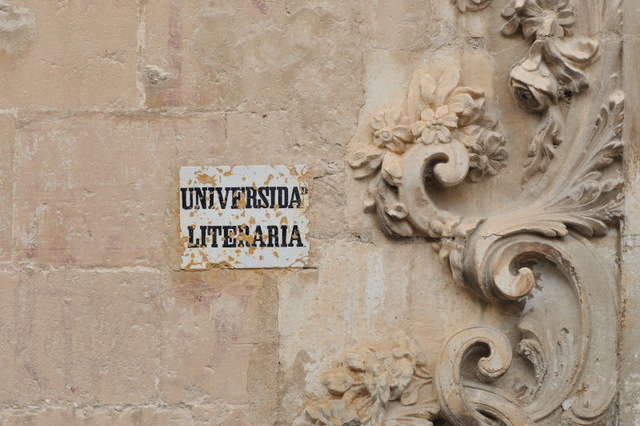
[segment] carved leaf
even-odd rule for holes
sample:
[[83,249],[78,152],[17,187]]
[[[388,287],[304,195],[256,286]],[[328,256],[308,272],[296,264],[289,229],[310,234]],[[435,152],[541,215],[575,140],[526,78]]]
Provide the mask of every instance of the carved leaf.
[[552,197],[544,209],[554,217],[586,236],[603,235],[607,233],[607,224],[620,217],[619,208],[623,201],[623,192],[624,182],[619,173],[609,177],[603,171],[615,162],[621,160],[624,144],[621,139],[624,116],[624,94],[620,91],[616,91],[602,108],[583,152],[578,156],[575,167],[569,174],[565,183],[552,192]]
[[445,71],[441,76],[438,82],[435,93],[435,103],[439,106],[444,105],[446,100],[449,95],[457,86],[460,80],[460,72],[458,68],[454,67],[448,67]]
[[553,106],[547,111],[546,116],[539,127],[529,148],[528,158],[525,162],[525,169],[523,177],[523,182],[525,183],[538,172],[542,173],[546,172],[552,161],[555,157],[555,150],[558,145],[562,143],[561,135],[562,127],[562,121],[561,114],[557,107]]
[[371,145],[372,146],[366,146],[352,155],[348,160],[349,164],[354,170],[354,177],[357,179],[361,179],[366,178],[374,174],[381,166],[383,159],[384,151]]

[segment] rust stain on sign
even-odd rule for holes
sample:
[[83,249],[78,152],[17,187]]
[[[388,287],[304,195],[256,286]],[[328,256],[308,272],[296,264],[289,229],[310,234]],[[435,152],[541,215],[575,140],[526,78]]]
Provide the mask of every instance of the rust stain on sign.
[[274,268],[303,267],[307,264],[309,249],[309,229],[306,211],[308,204],[308,191],[306,183],[307,171],[305,166],[247,166],[219,167],[183,167],[180,171],[179,201],[180,205],[180,238],[182,249],[182,269],[199,270],[213,267],[236,268]]

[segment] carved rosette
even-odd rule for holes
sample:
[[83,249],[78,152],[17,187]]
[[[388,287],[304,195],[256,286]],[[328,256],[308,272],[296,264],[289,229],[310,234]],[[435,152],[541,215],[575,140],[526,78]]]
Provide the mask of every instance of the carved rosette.
[[[380,353],[370,349],[366,356],[349,354],[343,367],[329,374],[325,382],[329,396],[312,402],[297,421],[305,425],[430,425],[438,419],[454,425],[587,425],[603,423],[614,401],[617,387],[616,351],[619,313],[615,273],[609,270],[589,240],[605,235],[621,218],[623,183],[620,166],[623,150],[624,97],[617,78],[621,40],[613,36],[599,41],[573,37],[568,29],[576,22],[576,6],[568,0],[511,0],[504,12],[504,36],[519,33],[530,43],[528,54],[511,68],[509,84],[520,106],[541,120],[531,142],[525,170],[525,181],[539,172],[546,173],[561,140],[569,144],[558,176],[540,181],[544,188],[529,193],[519,208],[489,217],[467,217],[436,205],[428,189],[439,186],[454,188],[466,180],[475,182],[496,176],[506,165],[508,147],[495,122],[487,113],[484,92],[460,84],[463,79],[455,67],[434,75],[433,70],[416,70],[403,103],[377,113],[352,142],[353,154],[348,161],[357,179],[369,179],[364,210],[376,214],[382,231],[396,237],[421,236],[430,239],[458,282],[484,300],[501,305],[515,302],[522,312],[515,325],[521,336],[513,342],[506,331],[484,326],[471,327],[452,336],[444,347],[432,373],[426,372],[424,355],[409,349]],[[614,33],[620,22],[620,0],[586,0],[579,4],[592,13],[600,6],[601,33]],[[581,93],[586,106],[593,106],[582,129],[567,136],[564,131],[564,120],[575,113],[572,102],[561,102],[561,98]],[[598,89],[590,92],[585,67],[595,61],[599,49],[604,57]],[[533,270],[536,263],[551,267],[565,288],[559,290],[540,284],[541,275]],[[512,364],[516,358],[530,366],[529,378],[512,377]],[[537,305],[524,302],[547,292],[553,292]],[[453,1],[463,13],[471,1]],[[487,6],[489,2],[474,1],[474,11]],[[557,308],[571,313],[568,323]]]

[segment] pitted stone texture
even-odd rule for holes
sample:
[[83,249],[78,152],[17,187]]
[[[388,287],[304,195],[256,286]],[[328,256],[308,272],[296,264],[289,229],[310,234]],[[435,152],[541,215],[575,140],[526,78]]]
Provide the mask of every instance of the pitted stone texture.
[[479,321],[484,316],[490,316],[489,322],[496,323],[503,321],[500,313],[467,296],[466,291],[453,283],[445,268],[432,258],[433,250],[427,245],[421,245],[385,242],[382,238],[368,243],[349,241],[316,241],[317,269],[288,275],[280,281],[279,323],[283,397],[281,404],[281,424],[291,424],[292,418],[307,394],[322,394],[322,375],[343,360],[344,351],[359,347],[374,347],[393,340],[396,332],[403,332],[418,340],[424,352],[435,355],[428,360],[430,369],[447,337],[459,330],[460,323]]
[[166,426],[251,426],[263,424],[260,420],[252,421],[247,415],[248,407],[225,408],[222,404],[202,404],[194,407],[186,406],[152,405],[138,406],[124,405],[104,407],[80,406],[76,407],[47,405],[42,408],[20,409],[8,409],[0,410],[0,424],[22,426],[45,425],[84,426],[88,425],[99,426],[161,425]]
[[637,71],[640,60],[640,10],[634,2],[624,1],[625,54],[624,69],[625,76],[624,84],[628,99],[626,106],[625,130],[624,139],[629,142],[625,159],[627,186],[624,222],[620,255],[622,304],[621,320],[619,424],[635,424],[640,418],[640,372],[638,360],[640,352],[640,334],[638,324],[640,320],[640,292],[638,284],[640,273],[640,194],[640,145],[638,141],[640,133],[640,122],[638,118],[640,106],[635,95],[640,89],[640,81],[637,77]]
[[158,393],[154,383],[161,353],[160,306],[154,295],[158,293],[159,277],[154,274],[128,272],[110,273],[59,271],[44,272],[27,268],[13,273],[4,273],[0,275],[2,297],[0,347],[0,358],[6,367],[0,385],[0,398],[3,406],[9,405],[17,407],[39,406],[47,400],[83,404],[141,403],[157,399]]
[[18,217],[16,243],[18,260],[45,264],[95,266],[129,266],[133,265],[160,266],[172,261],[178,266],[179,259],[170,256],[179,250],[171,244],[178,235],[177,205],[178,171],[180,165],[202,163],[221,150],[224,137],[224,124],[215,118],[144,119],[91,115],[79,117],[26,121],[18,131],[16,153],[16,205]]
[[54,425],[77,426],[85,425],[106,426],[152,425],[183,426],[195,425],[192,413],[186,407],[162,407],[146,406],[142,407],[128,406],[119,406],[111,408],[75,407],[47,406],[43,409],[11,410],[0,410],[0,424],[21,426],[42,425]]
[[140,95],[136,84],[138,11],[138,1],[107,0],[96,2],[82,2],[23,0],[12,4],[30,9],[35,16],[36,24],[34,39],[20,56],[16,57],[0,54],[0,109],[20,108],[30,110],[82,110],[134,108],[140,104]]
[[[358,56],[364,37],[364,31],[354,31],[354,27],[360,26],[367,14],[368,5],[362,2],[315,2],[311,5],[301,2],[244,1],[240,2],[186,2],[164,0],[145,2],[143,8],[144,32],[143,62],[145,66],[157,66],[166,73],[167,80],[159,85],[143,73],[147,106],[153,108],[178,107],[184,106],[197,109],[228,109],[237,107],[249,111],[279,109],[296,98],[304,99],[304,89],[295,86],[307,83],[315,89],[307,107],[323,104],[324,94],[332,96],[331,103],[336,104],[335,95],[347,100],[351,87],[347,84],[341,86],[347,93],[336,92],[332,83],[337,78],[344,80],[346,74],[333,72],[345,66],[353,67],[354,54]],[[324,85],[330,85],[329,93],[319,90]],[[339,111],[333,110],[338,118]]]
[[[18,271],[0,273],[0,308],[0,359],[6,367],[0,386],[0,402],[23,412],[18,417],[27,423],[32,418],[38,424],[54,424],[60,416],[76,421],[74,411],[59,408],[72,403],[80,407],[141,406],[141,413],[130,412],[124,418],[115,412],[110,418],[129,421],[141,416],[154,424],[165,424],[163,420],[152,420],[159,413],[169,417],[179,412],[178,406],[194,407],[194,418],[203,424],[223,418],[244,419],[250,424],[260,424],[261,418],[273,423],[277,405],[277,313],[272,308],[277,302],[276,281],[263,274],[236,271],[187,274],[129,270],[90,272],[67,270],[45,271],[26,268]],[[82,418],[98,421],[105,415],[89,409]],[[236,412],[229,407],[245,407]]]
[[14,180],[13,169],[13,160],[15,136],[15,131],[14,118],[10,115],[0,115],[0,157],[2,160],[0,162],[0,261],[10,261],[12,257],[12,246],[11,242],[13,219],[13,184]]
[[173,273],[167,288],[161,297],[163,309],[162,325],[164,340],[159,387],[162,400],[170,404],[185,403],[192,405],[222,400],[231,405],[248,405],[252,407],[250,417],[257,425],[273,416],[277,402],[277,313],[272,307],[277,304],[277,290],[275,282],[268,274],[246,271],[211,271],[209,272]]

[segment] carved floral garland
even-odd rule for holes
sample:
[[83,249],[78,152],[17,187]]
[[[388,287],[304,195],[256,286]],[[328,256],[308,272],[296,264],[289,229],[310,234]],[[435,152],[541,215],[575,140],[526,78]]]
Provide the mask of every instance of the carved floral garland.
[[[408,214],[407,206],[400,201],[397,189],[402,183],[405,172],[404,158],[425,152],[455,156],[465,174],[448,181],[448,177],[436,175],[444,184],[456,185],[466,178],[476,182],[486,177],[495,175],[506,165],[507,155],[504,138],[494,131],[495,123],[486,117],[484,93],[470,88],[459,86],[460,70],[450,67],[435,79],[428,71],[420,70],[414,74],[406,101],[402,106],[381,112],[374,117],[372,124],[372,139],[365,141],[349,161],[357,179],[373,177],[365,199],[365,211],[378,211],[381,224],[387,233],[403,236],[412,236],[421,233],[407,218]],[[435,218],[425,230],[432,239],[451,235],[450,228],[454,227],[455,218]]]
[[[461,78],[458,69],[448,69],[439,76],[422,69],[414,73],[405,102],[374,115],[366,140],[355,139],[356,150],[349,162],[358,179],[371,179],[365,198],[365,210],[376,213],[383,232],[397,237],[421,236],[436,240],[441,259],[449,264],[454,279],[490,302],[514,302],[531,295],[537,281],[530,264],[542,259],[558,270],[575,297],[574,305],[579,318],[574,328],[536,309],[524,311],[517,324],[522,336],[515,346],[500,329],[476,326],[459,332],[447,342],[432,374],[426,370],[424,356],[403,337],[392,351],[370,351],[349,354],[343,366],[329,373],[324,381],[329,396],[312,401],[297,420],[297,425],[388,425],[430,425],[437,419],[456,425],[600,424],[614,400],[617,387],[616,360],[618,307],[615,276],[605,268],[586,238],[605,235],[609,225],[619,222],[624,183],[618,167],[623,153],[624,96],[616,76],[620,39],[608,42],[603,74],[608,80],[589,102],[601,106],[590,115],[592,126],[573,134],[561,177],[550,182],[540,196],[522,208],[486,218],[464,217],[436,206],[426,188],[437,185],[453,187],[467,180],[474,182],[496,175],[507,164],[505,141],[486,112],[483,92],[459,85]],[[575,23],[575,8],[569,0],[511,0],[502,15],[508,20],[501,32],[507,36],[520,32],[531,44],[528,55],[511,68],[510,81],[512,90],[522,109],[540,116],[541,123],[531,143],[524,179],[546,171],[563,136],[563,126],[569,107],[559,102],[589,88],[583,67],[594,61],[599,46],[595,40],[572,38],[568,28]],[[514,355],[513,350],[533,367],[533,380],[522,384],[520,391],[491,385],[496,379],[508,376]],[[620,0],[606,0],[601,4],[603,31],[614,31],[620,23]],[[461,12],[484,9],[491,1],[473,0],[450,0]],[[464,373],[472,362],[477,366],[477,378],[469,377]]]
[[529,158],[525,165],[525,181],[537,173],[546,171],[555,156],[555,149],[562,141],[561,134],[565,119],[559,104],[560,96],[570,99],[589,87],[586,75],[580,68],[587,65],[593,61],[598,50],[598,42],[584,38],[567,38],[571,35],[570,28],[575,22],[576,18],[573,4],[568,0],[512,0],[501,15],[509,21],[502,27],[502,33],[508,37],[519,32],[532,44],[527,55],[512,68],[510,84],[521,108],[529,112],[543,116],[538,130],[530,145]]

